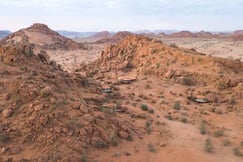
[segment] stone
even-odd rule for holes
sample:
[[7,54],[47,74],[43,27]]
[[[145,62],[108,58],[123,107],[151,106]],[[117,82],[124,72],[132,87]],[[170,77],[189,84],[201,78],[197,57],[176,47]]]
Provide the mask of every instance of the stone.
[[116,154],[115,152],[113,156],[115,157],[119,157],[121,154],[118,152],[116,152]]
[[5,111],[4,109],[2,113],[3,117],[7,118],[11,116],[13,114],[13,110],[11,109],[5,109]]
[[129,156],[132,154],[128,152],[126,151],[125,150],[124,155]]
[[56,102],[56,98],[52,97],[51,99],[50,97],[50,102],[51,104],[55,104]]
[[80,105],[80,107],[79,108],[82,113],[88,113],[89,112],[88,108],[84,105]]
[[170,79],[171,78],[172,78],[176,71],[174,70],[169,70],[165,75],[165,77]]
[[80,104],[81,103],[77,102],[73,104],[72,107],[74,109],[79,109],[80,108]]
[[52,91],[51,87],[47,87],[43,88],[40,92],[42,97],[46,97],[50,95],[51,95]]
[[124,131],[120,131],[118,135],[119,135],[120,138],[126,139],[130,136],[129,135],[128,133]]
[[39,111],[45,107],[43,106],[45,105],[42,104],[34,106],[34,110],[37,111]]
[[167,145],[165,141],[161,141],[163,142],[160,142],[160,147],[165,147]]
[[9,148],[3,147],[1,149],[1,153],[6,153],[8,149]]
[[106,103],[102,105],[103,107],[111,109],[114,109],[118,106],[114,103]]
[[12,154],[17,154],[21,152],[22,150],[22,148],[17,146],[17,147],[12,148],[11,151]]
[[218,107],[218,108],[215,109],[215,113],[218,114],[222,114],[223,113],[222,109]]

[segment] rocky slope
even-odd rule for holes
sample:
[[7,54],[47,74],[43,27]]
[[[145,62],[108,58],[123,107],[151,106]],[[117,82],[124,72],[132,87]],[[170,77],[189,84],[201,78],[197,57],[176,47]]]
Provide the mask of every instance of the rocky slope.
[[[13,46],[0,46],[0,144],[0,161],[38,161],[42,162],[53,161],[81,161],[82,158],[86,158],[92,150],[108,148],[138,135],[136,129],[130,122],[130,118],[123,112],[127,112],[126,108],[119,105],[119,93],[114,92],[109,96],[103,93],[102,88],[99,84],[84,77],[78,74],[70,74],[61,70],[54,61],[50,61],[48,56],[44,53],[39,53],[35,54],[33,51],[33,46],[25,45],[23,43]],[[106,108],[102,105],[114,102],[113,107]],[[51,35],[56,33],[47,33]]]
[[[174,45],[169,46],[160,41],[155,39],[151,39],[141,36],[128,36],[117,44],[108,46],[97,60],[88,65],[83,65],[79,71],[84,73],[89,78],[106,83],[106,88],[115,86],[119,91],[123,97],[122,104],[126,106],[131,112],[131,116],[134,120],[134,124],[145,130],[142,138],[118,149],[112,149],[103,155],[102,153],[96,158],[100,161],[134,161],[138,162],[145,161],[153,162],[168,161],[174,161],[183,162],[187,161],[210,162],[221,161],[226,162],[230,161],[238,162],[242,161],[243,151],[242,142],[243,102],[242,98],[243,82],[243,63],[239,61],[206,56],[205,54],[199,53],[192,49],[181,49]],[[120,154],[123,150],[130,154]]]
[[119,70],[134,69],[137,73],[148,74],[154,74],[161,78],[168,78],[172,81],[183,84],[204,85],[213,85],[220,89],[236,86],[242,81],[243,63],[239,61],[235,61],[219,58],[208,57],[203,54],[197,52],[193,49],[180,49],[175,46],[168,46],[157,40],[153,40],[142,36],[130,36],[120,42],[116,45],[112,45],[106,48],[106,50],[102,53],[100,58],[92,64],[87,66],[86,70],[92,70],[101,69],[101,71]]

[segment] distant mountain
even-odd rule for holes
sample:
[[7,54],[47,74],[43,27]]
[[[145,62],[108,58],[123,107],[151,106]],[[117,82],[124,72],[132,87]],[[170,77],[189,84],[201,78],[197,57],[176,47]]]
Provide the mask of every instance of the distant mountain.
[[12,33],[8,30],[0,30],[0,39],[1,39],[9,35],[10,34]]
[[160,33],[171,34],[179,31],[176,30],[137,30],[139,31],[134,31],[131,33],[140,34],[152,34],[150,33],[158,34]]
[[90,37],[90,38],[97,39],[109,38],[114,34],[107,31],[101,31],[103,32],[99,32],[91,36]]
[[99,32],[78,32],[72,31],[60,30],[56,31],[61,35],[69,38],[83,38],[88,37],[97,33]]
[[105,43],[109,42],[112,43],[116,43],[128,36],[134,35],[135,34],[128,31],[120,31],[114,34],[110,37],[103,38],[95,42],[98,43]]

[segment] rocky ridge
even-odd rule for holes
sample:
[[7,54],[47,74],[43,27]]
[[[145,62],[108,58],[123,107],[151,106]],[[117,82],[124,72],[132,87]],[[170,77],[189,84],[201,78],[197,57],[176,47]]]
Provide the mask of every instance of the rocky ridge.
[[[119,100],[113,101],[113,95],[107,96],[101,90],[100,84],[93,82],[78,74],[70,74],[61,70],[54,61],[50,61],[48,57],[43,53],[35,54],[32,46],[22,44],[13,46],[0,46],[0,73],[1,77],[0,82],[0,145],[1,149],[0,156],[0,161],[49,161],[79,161],[81,155],[85,154],[93,149],[104,149],[122,141],[137,135],[136,128],[131,125],[129,119],[124,113],[127,110],[119,105]],[[116,102],[115,107],[107,109],[101,106],[108,102]],[[123,110],[116,113],[113,109]]]

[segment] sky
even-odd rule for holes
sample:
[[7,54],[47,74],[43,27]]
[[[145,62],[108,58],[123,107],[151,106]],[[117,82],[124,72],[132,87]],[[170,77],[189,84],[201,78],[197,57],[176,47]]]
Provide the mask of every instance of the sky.
[[0,30],[9,29],[7,30],[15,31],[29,26],[34,23],[44,23],[54,30],[65,30],[85,32],[92,31],[105,31],[103,30],[114,31],[125,30],[134,31],[147,29],[152,30],[163,30],[167,29],[184,30],[199,31],[203,30],[210,31],[230,31],[239,29],[243,29],[243,0],[2,0],[0,3]]

